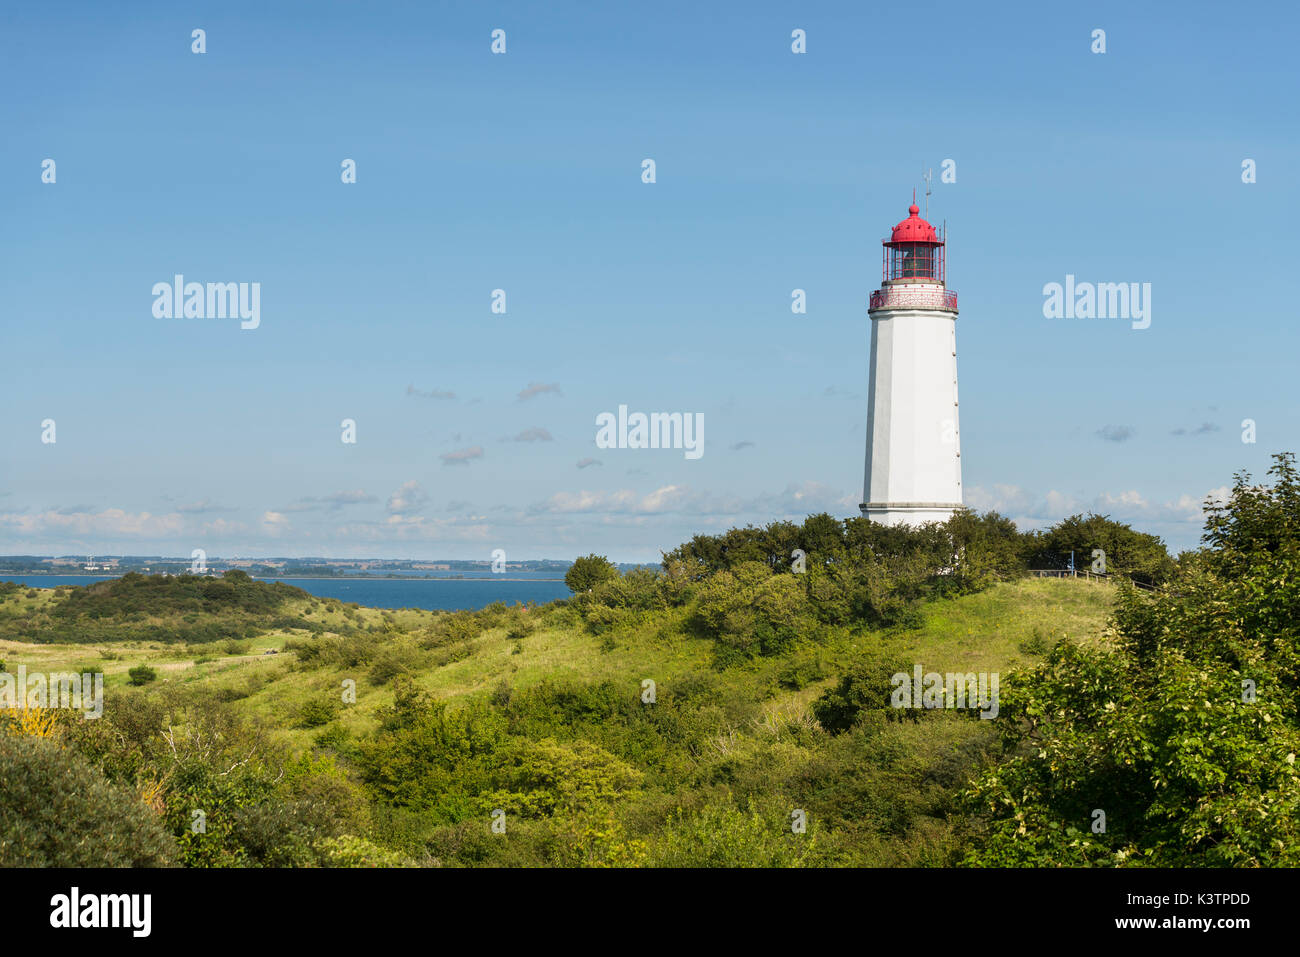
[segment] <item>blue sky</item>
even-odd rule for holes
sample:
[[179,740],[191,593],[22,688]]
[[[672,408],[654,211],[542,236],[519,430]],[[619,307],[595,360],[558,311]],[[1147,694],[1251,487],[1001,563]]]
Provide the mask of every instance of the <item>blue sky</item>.
[[[949,283],[961,297],[958,339],[965,500],[1034,527],[1092,508],[1191,548],[1200,536],[1200,501],[1243,469],[1262,475],[1273,452],[1300,448],[1294,309],[1298,147],[1294,5],[1136,10],[1130,4],[1046,5],[689,4],[225,3],[8,5],[0,15],[0,124],[0,304],[0,552],[362,556],[564,558],[594,550],[624,561],[653,559],[691,534],[826,510],[852,516],[861,497],[870,329],[865,299],[879,283],[880,241],[904,215],[924,167],[936,170],[930,217],[949,226]],[[1043,286],[1069,274],[1090,282],[1151,282],[1152,324],[1043,318]],[[236,320],[154,318],[152,287],[179,272],[189,281],[261,283],[261,327],[243,331]],[[704,413],[706,452],[595,448],[595,415],[618,408]],[[792,289],[807,290],[808,314],[791,314]],[[491,54],[491,30],[506,30],[507,54]],[[792,29],[807,31],[807,54],[791,53]],[[342,419],[357,421],[357,443],[340,442]],[[207,53],[191,53],[192,29],[206,30]],[[57,161],[57,183],[41,183],[43,159]],[[507,291],[506,315],[489,311],[496,288]],[[657,183],[641,182],[642,159],[655,159]],[[357,162],[357,183],[340,183],[345,158]],[[956,183],[938,182],[944,159],[956,162]],[[1106,30],[1106,54],[1089,52],[1096,28]],[[1257,443],[1241,442],[1244,418],[1256,420]],[[44,419],[56,420],[56,443],[40,442]],[[1258,182],[1241,182],[1245,158],[1256,160]]]

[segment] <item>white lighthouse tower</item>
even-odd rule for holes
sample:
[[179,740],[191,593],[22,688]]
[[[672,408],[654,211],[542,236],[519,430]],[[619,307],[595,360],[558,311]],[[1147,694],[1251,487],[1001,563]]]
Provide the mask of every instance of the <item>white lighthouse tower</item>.
[[945,522],[962,504],[955,334],[957,295],[945,286],[945,243],[912,203],[908,217],[893,228],[890,239],[883,241],[882,285],[870,296],[871,348],[863,516],[887,525]]

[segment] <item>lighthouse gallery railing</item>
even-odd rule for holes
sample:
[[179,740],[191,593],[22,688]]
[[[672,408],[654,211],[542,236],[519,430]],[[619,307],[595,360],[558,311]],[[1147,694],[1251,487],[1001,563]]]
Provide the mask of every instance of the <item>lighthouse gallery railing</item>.
[[869,309],[890,308],[934,308],[957,311],[957,292],[944,289],[895,289],[887,287],[873,292],[870,297]]

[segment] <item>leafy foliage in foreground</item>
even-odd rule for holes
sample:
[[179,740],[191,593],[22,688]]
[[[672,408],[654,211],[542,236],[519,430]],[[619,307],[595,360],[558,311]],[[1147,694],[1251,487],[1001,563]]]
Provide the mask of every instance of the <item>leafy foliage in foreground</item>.
[[[1116,615],[1116,645],[1112,651],[1058,645],[1041,668],[1013,683],[1002,699],[1004,762],[981,776],[967,796],[967,807],[982,820],[982,843],[967,862],[988,865],[1296,866],[1300,861],[1300,599],[1300,485],[1291,455],[1280,455],[1271,469],[1272,486],[1254,486],[1246,474],[1237,475],[1229,500],[1210,509],[1202,552],[1183,563],[1167,589],[1150,599],[1127,588]],[[1105,832],[1094,830],[1097,811],[1105,812]]]
[[65,750],[50,738],[0,733],[0,853],[0,867],[127,867],[168,866],[176,861],[175,843],[134,791],[110,784],[89,761],[74,751]]
[[244,718],[212,694],[165,686],[122,696],[96,721],[65,720],[60,733],[66,747],[88,757],[115,785],[149,793],[157,820],[175,838],[180,862],[188,866],[333,866],[337,854],[349,860],[371,856],[382,862],[401,859],[371,846],[362,835],[369,819],[359,789],[328,756],[292,755],[274,741],[263,724]]

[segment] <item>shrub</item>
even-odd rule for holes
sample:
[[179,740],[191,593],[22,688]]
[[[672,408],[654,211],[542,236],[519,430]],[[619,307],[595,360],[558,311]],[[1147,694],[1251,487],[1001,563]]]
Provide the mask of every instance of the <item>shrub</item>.
[[911,675],[911,665],[883,658],[868,658],[860,662],[841,677],[835,686],[828,689],[811,704],[811,711],[823,728],[834,735],[849,730],[863,715],[871,713],[900,720],[904,717],[918,718],[919,713],[915,708],[894,709],[891,702],[893,687],[891,676],[900,673]]
[[4,781],[4,799],[0,803],[0,867],[136,867],[169,866],[175,862],[176,846],[153,813],[132,790],[110,784],[87,760],[74,751],[61,749],[57,743],[39,738],[0,736],[0,781]]
[[369,671],[369,680],[376,685],[385,685],[398,675],[410,674],[427,666],[431,655],[421,650],[408,640],[403,640],[386,645],[376,652],[373,663]]
[[318,748],[338,751],[342,751],[347,746],[350,736],[348,729],[341,724],[329,724],[316,734],[313,740],[314,746]]
[[641,772],[594,744],[581,740],[570,743],[561,743],[551,739],[536,741],[517,739],[503,748],[498,758],[501,767],[493,774],[499,789],[486,795],[483,803],[487,810],[499,807],[510,813],[527,817],[552,815],[560,812],[577,813],[614,800],[631,800],[637,796],[637,788],[642,778]]
[[1108,517],[1090,513],[1067,518],[1044,532],[1031,536],[1025,547],[1025,555],[1031,568],[1065,568],[1073,551],[1076,569],[1082,570],[1090,567],[1095,549],[1104,551],[1107,574],[1127,576],[1144,584],[1157,585],[1167,581],[1174,572],[1175,564],[1169,555],[1162,540],[1158,536],[1137,532],[1126,524],[1112,520]]
[[792,661],[783,667],[777,676],[777,681],[782,687],[792,690],[799,691],[827,676],[819,658],[804,659]]
[[310,698],[300,707],[296,723],[296,727],[309,729],[324,726],[333,720],[338,709],[333,701],[318,696]]
[[617,577],[619,573],[606,557],[592,554],[576,559],[565,575],[565,583],[575,594],[589,591],[601,583]]
[[400,853],[385,849],[363,838],[353,835],[343,835],[338,837],[321,839],[313,847],[321,861],[322,867],[357,868],[400,867],[405,865],[405,860]]
[[793,575],[774,575],[768,567],[758,562],[748,562],[737,566],[735,571],[718,572],[700,587],[688,624],[696,631],[745,656],[780,654],[792,648],[801,636],[812,629],[811,609],[800,581]]
[[589,604],[583,611],[585,621],[592,634],[603,635],[628,621],[629,615],[626,609],[612,607],[602,604]]
[[533,633],[536,629],[536,623],[527,618],[523,618],[510,625],[507,631],[507,638],[514,641],[519,641]]
[[139,686],[155,681],[157,677],[157,673],[155,669],[145,664],[140,664],[128,670],[129,684]]
[[814,832],[793,834],[790,819],[780,812],[763,813],[751,803],[746,810],[727,805],[710,805],[695,813],[676,812],[650,846],[648,862],[653,866],[665,867],[718,868],[793,867],[817,866],[818,843]]
[[[1228,501],[1207,508],[1202,554],[1180,563],[1168,588],[1146,595],[1127,585],[1120,592],[1111,647],[1082,647],[1059,642],[1041,663],[1004,685],[1001,696],[1001,761],[981,775],[965,796],[965,807],[978,821],[977,840],[965,863],[989,866],[1134,865],[1148,867],[1293,867],[1300,863],[1300,669],[1296,622],[1300,620],[1300,477],[1289,454],[1276,456],[1271,487],[1237,475]],[[1099,834],[1088,827],[1093,808],[1105,808],[1108,828]]]

